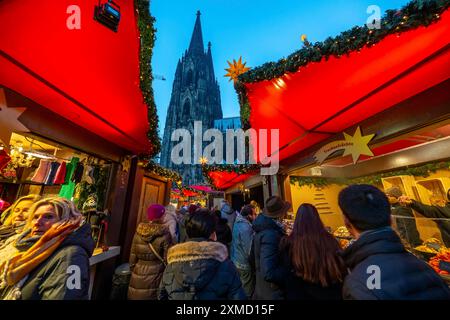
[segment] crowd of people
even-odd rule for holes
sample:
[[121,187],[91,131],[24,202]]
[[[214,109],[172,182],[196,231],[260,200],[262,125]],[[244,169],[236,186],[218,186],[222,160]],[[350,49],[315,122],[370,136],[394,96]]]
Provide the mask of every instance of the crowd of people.
[[[450,299],[450,289],[444,281],[429,265],[412,254],[405,248],[402,239],[404,232],[419,242],[415,223],[397,225],[398,232],[392,228],[392,215],[411,216],[411,208],[435,217],[450,217],[446,211],[450,206],[450,189],[447,194],[449,202],[442,206],[427,206],[403,196],[396,190],[387,190],[386,194],[375,187],[367,185],[352,185],[341,191],[338,198],[345,225],[355,240],[344,250],[324,225],[317,210],[313,205],[305,203],[298,208],[292,230],[288,231],[283,221],[292,205],[276,196],[267,199],[262,211],[254,201],[237,211],[225,200],[216,208],[207,208],[192,204],[176,210],[174,206],[151,205],[147,211],[148,221],[138,225],[133,239],[129,261],[131,276],[128,288],[128,300],[299,300],[386,299],[393,300],[416,299]],[[42,198],[38,196],[28,196],[18,200],[0,216],[0,298],[4,300],[59,300],[88,299],[89,277],[89,261],[94,249],[90,226],[70,201],[59,198]],[[441,222],[442,237],[447,241],[446,224]]]
[[[375,187],[367,185],[352,185],[341,191],[338,200],[346,227],[355,239],[345,250],[325,227],[316,208],[310,204],[303,204],[298,208],[292,231],[288,233],[283,220],[292,205],[276,196],[267,199],[263,211],[257,212],[259,208],[254,202],[241,208],[237,213],[226,200],[222,201],[221,207],[210,210],[193,204],[176,211],[174,207],[151,206],[148,211],[149,222],[139,225],[133,244],[130,265],[132,273],[128,299],[186,300],[252,299],[257,300],[299,300],[386,299],[393,300],[416,299],[450,299],[450,289],[443,279],[425,262],[417,258],[404,247],[404,234],[419,242],[417,229],[413,220],[397,225],[399,231],[392,229],[392,213],[401,216],[413,216],[411,208],[428,215],[450,218],[445,211],[449,204],[440,207],[426,206],[399,194],[397,190],[389,190],[385,193]],[[164,227],[169,222],[173,227],[169,231]],[[450,189],[447,195],[450,204]],[[446,240],[445,228],[442,236]],[[170,212],[170,219],[165,216]]]

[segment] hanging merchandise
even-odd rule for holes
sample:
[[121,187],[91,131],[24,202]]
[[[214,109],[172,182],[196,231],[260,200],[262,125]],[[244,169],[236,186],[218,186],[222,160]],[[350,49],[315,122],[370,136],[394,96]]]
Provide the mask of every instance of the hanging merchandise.
[[98,210],[103,210],[104,206],[107,187],[110,171],[110,164],[102,167],[98,165],[92,166],[93,184],[89,184],[86,180],[84,180],[76,186],[76,191],[74,197],[74,202],[79,210],[84,211],[83,206],[91,195],[95,194],[97,198],[97,206]]
[[75,188],[75,184],[71,179],[72,176],[75,171],[80,160],[78,157],[73,157],[70,162],[67,166],[65,181],[65,184],[63,185],[59,194],[59,196],[65,198],[69,200],[71,200],[73,196]]
[[87,214],[90,212],[96,212],[98,209],[98,202],[97,195],[95,194],[91,194],[91,196],[90,194],[84,203],[83,202],[82,208],[82,212],[83,214]]
[[83,175],[82,181],[84,181],[91,185],[94,184],[94,180],[95,180],[93,175],[94,171],[94,169],[92,166],[88,165],[86,165],[85,168]]
[[84,169],[84,165],[82,163],[78,163],[75,170],[72,175],[71,180],[73,182],[76,184],[80,183],[82,181]]
[[43,183],[47,176],[50,170],[50,167],[51,163],[49,160],[41,159],[39,165],[38,169],[35,172],[32,178],[31,177],[31,181],[38,183]]
[[56,174],[60,166],[60,163],[56,162],[52,162],[50,166],[50,169],[48,174],[44,182],[47,185],[53,185]]
[[6,167],[11,160],[11,158],[4,150],[0,150],[0,172]]
[[53,183],[54,184],[58,185],[63,184],[65,183],[65,179],[67,167],[66,162],[62,162],[58,169],[54,180]]

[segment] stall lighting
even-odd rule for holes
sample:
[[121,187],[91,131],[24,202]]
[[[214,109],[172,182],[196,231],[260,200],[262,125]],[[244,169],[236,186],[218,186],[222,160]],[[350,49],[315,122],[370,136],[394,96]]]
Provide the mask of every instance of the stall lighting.
[[55,157],[51,155],[47,154],[45,154],[33,151],[23,152],[30,157],[33,157],[37,158],[50,160],[51,159],[55,159]]
[[109,1],[101,5],[100,0],[98,6],[95,7],[94,18],[96,20],[107,27],[117,33],[121,17],[120,8],[114,1],[108,0]]

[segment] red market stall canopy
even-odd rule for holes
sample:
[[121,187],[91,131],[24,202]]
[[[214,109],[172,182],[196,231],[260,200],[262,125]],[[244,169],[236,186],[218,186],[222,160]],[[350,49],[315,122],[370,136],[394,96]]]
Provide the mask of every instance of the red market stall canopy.
[[192,188],[192,189],[207,193],[218,193],[218,191],[213,189],[209,186],[203,185],[194,185],[189,187]]
[[[140,86],[140,36],[137,24],[137,16],[134,5],[135,1],[120,1],[121,18],[117,34],[93,19],[94,9],[98,0],[81,0],[77,1],[61,0],[43,0],[39,1],[27,0],[5,0],[0,2],[0,84],[24,96],[100,136],[130,151],[137,153],[149,153],[151,146],[146,133],[149,129],[147,118],[147,109]],[[66,22],[73,12],[67,13],[69,7],[75,4],[80,8],[81,24],[79,30],[70,30]]]
[[260,165],[203,165],[202,168],[203,174],[209,184],[218,190],[224,190],[229,188],[239,183],[244,181],[260,172]]
[[179,195],[179,197],[197,197],[202,195],[202,193],[200,192],[196,192],[192,190],[186,189],[178,190],[180,189],[172,189],[172,194],[177,195]]
[[[285,159],[348,128],[421,92],[439,84],[450,78],[450,48],[449,44],[450,34],[450,10],[446,10],[438,21],[426,27],[422,26],[402,33],[388,35],[375,45],[370,47],[364,47],[359,51],[354,51],[345,56],[324,58],[319,62],[311,62],[292,73],[285,72],[281,77],[265,80],[248,81],[248,77],[240,77],[240,84],[247,99],[250,110],[249,123],[253,129],[279,129],[280,136],[279,153],[280,160]],[[220,182],[228,180],[219,173],[211,177]],[[246,180],[237,176],[238,181]]]

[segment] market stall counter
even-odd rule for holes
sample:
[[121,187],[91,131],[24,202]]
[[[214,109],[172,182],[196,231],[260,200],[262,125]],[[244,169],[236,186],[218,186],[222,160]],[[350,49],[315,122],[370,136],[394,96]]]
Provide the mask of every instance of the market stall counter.
[[90,276],[89,295],[89,299],[91,299],[94,285],[97,267],[99,264],[110,259],[112,259],[119,256],[121,251],[121,247],[117,246],[113,246],[108,248],[105,251],[101,248],[99,248],[95,249],[93,254],[91,258],[90,259]]

